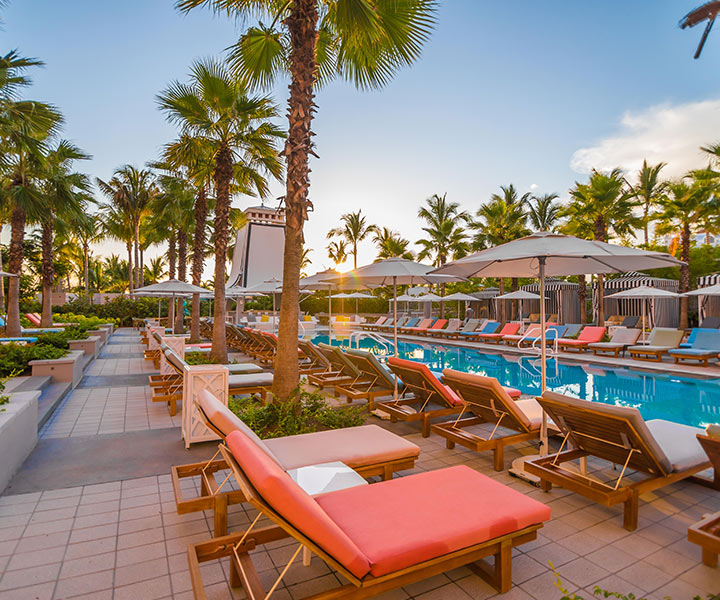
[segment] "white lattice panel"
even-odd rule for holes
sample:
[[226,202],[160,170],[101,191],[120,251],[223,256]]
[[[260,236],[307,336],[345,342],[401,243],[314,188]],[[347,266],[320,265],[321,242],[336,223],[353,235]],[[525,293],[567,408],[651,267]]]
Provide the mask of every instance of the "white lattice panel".
[[[185,337],[167,336],[160,339],[170,348],[175,351],[180,357],[184,359],[185,349]],[[176,371],[166,361],[164,352],[161,352],[160,357],[160,374],[164,375],[173,373]]]
[[217,435],[207,428],[198,414],[194,404],[195,397],[203,390],[208,390],[226,405],[228,401],[229,379],[229,372],[226,367],[219,365],[185,365],[184,370],[182,414],[182,434],[187,448],[193,443],[218,439]]
[[160,345],[153,335],[153,331],[159,331],[160,335],[164,335],[165,331],[165,327],[150,326],[148,329],[148,350],[159,350],[159,345]]

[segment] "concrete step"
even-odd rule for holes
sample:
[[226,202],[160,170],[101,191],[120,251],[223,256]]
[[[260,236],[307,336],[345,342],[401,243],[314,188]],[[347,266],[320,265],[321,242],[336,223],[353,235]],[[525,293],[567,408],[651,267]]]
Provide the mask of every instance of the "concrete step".
[[38,429],[39,431],[51,416],[57,407],[67,394],[71,391],[72,387],[71,382],[59,382],[55,383],[51,383],[44,388],[38,402]]
[[17,377],[8,381],[5,388],[5,393],[42,390],[46,389],[52,382],[52,376],[26,376],[24,377]]

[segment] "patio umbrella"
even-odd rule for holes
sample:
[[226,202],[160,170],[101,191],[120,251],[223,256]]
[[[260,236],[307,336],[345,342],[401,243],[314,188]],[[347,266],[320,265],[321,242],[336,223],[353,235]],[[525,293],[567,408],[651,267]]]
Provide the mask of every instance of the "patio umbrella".
[[332,336],[332,324],[331,320],[332,316],[332,307],[330,293],[333,287],[338,287],[334,283],[327,281],[328,278],[340,274],[335,270],[329,269],[301,279],[299,286],[301,290],[328,290],[328,313],[329,317],[328,326],[328,331],[329,341],[331,344]]
[[419,296],[415,297],[414,301],[421,302],[439,302],[443,300],[443,297],[437,295],[433,293],[429,293]]
[[[634,288],[621,291],[607,296],[607,298],[618,299],[638,299],[643,300],[642,307],[642,326],[643,342],[646,338],[645,324],[646,322],[646,300],[654,301],[657,298],[677,298],[681,295],[665,290],[644,285]],[[651,313],[651,317],[654,312],[654,304]]]
[[522,322],[523,306],[523,300],[541,300],[541,296],[537,294],[523,290],[519,290],[517,291],[508,293],[503,295],[495,296],[494,300],[520,300],[520,310],[521,320]]
[[346,295],[348,299],[356,299],[356,314],[360,313],[359,312],[359,299],[372,299],[375,297],[370,294],[361,292],[353,292]]
[[[466,277],[537,277],[540,281],[540,296],[545,297],[545,277],[595,273],[620,273],[629,271],[681,265],[685,264],[666,253],[649,251],[548,232],[540,232],[468,256],[438,268],[432,273],[439,274],[450,274]],[[545,326],[546,320],[545,303],[541,301],[541,392],[546,390],[546,337]],[[544,452],[547,447],[547,415],[543,412],[541,443]]]
[[276,293],[282,292],[282,281],[274,277],[269,279],[248,287],[246,291],[259,293],[263,295],[272,295],[273,309],[273,328],[277,325],[276,320],[276,304],[275,297]]
[[[700,302],[700,297],[711,296],[720,296],[720,284],[716,284],[698,289],[697,290],[689,291],[680,295],[689,297],[696,296],[698,297],[698,301]],[[701,307],[699,305],[700,325],[703,321],[705,312],[705,304],[703,300]]]
[[[171,297],[173,304],[176,297],[186,297],[196,293],[202,294],[208,292],[207,289],[182,281],[175,279],[165,281],[138,288],[133,291],[133,295],[146,296]],[[175,333],[175,323],[173,319],[173,333]]]
[[459,303],[464,300],[465,304],[465,310],[467,310],[467,302],[472,301],[477,301],[476,297],[461,292],[457,292],[443,297],[443,301],[457,301],[458,303],[457,307],[458,311],[458,318],[460,318]]

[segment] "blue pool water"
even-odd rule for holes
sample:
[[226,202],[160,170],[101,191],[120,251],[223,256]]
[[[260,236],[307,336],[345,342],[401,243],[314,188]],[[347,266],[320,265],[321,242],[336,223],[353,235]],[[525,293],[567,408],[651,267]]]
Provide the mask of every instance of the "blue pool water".
[[[552,359],[548,361],[547,386],[550,390],[587,400],[638,408],[645,419],[663,419],[679,423],[703,427],[710,423],[720,423],[720,379],[691,378],[624,368],[608,368],[598,365],[563,363]],[[480,352],[476,350],[432,343],[399,342],[398,357],[425,363],[433,371],[441,372],[446,368],[475,373],[497,378],[501,384],[519,389],[526,394],[540,394],[539,360],[535,357]],[[364,337],[360,342],[360,348],[371,351],[382,358],[392,353],[391,348]],[[348,339],[333,339],[333,345],[348,346]],[[328,336],[316,336],[312,341],[327,343]]]

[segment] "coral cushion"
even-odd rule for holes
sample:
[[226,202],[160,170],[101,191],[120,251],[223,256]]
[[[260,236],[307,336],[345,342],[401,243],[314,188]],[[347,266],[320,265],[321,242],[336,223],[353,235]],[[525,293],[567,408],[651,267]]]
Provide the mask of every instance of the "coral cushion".
[[369,561],[358,548],[322,509],[316,501],[310,496],[276,463],[260,448],[239,431],[234,431],[227,436],[226,442],[233,455],[252,484],[265,501],[289,522],[342,564],[352,573],[360,578],[366,575],[370,569]]
[[521,394],[521,390],[510,387],[504,386],[502,386],[505,391],[511,398],[515,399],[520,398]]
[[546,521],[551,517],[549,507],[465,466],[456,466],[364,486],[333,492],[316,497],[317,502],[327,514],[348,536],[373,565],[370,572],[374,576],[380,576]]

